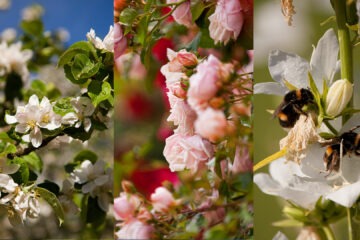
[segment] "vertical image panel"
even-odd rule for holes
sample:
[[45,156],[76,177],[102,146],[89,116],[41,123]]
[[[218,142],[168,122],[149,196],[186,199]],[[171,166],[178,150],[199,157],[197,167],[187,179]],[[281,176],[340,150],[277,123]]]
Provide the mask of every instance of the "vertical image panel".
[[114,193],[115,238],[123,239],[253,239],[252,157],[253,153],[252,121],[253,61],[253,2],[235,0],[203,1],[118,1],[114,2],[115,12],[115,92],[116,96]]
[[0,239],[113,239],[112,193],[113,189],[112,167],[113,163],[113,127],[112,116],[114,99],[113,92],[113,6],[111,1],[89,1],[1,0],[0,5],[0,225]]
[[359,226],[357,222],[360,193],[357,189],[359,168],[358,143],[355,139],[359,136],[360,117],[357,110],[359,106],[359,69],[357,68],[359,59],[359,1],[257,1],[255,5],[254,46],[255,50],[254,91],[254,136],[255,142],[254,161],[255,239],[356,239],[360,237],[358,232]]

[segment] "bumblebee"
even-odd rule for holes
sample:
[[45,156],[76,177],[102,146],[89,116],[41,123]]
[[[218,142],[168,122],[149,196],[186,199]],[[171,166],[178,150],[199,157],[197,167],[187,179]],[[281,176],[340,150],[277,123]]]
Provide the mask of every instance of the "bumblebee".
[[306,115],[308,114],[301,109],[306,105],[314,103],[314,97],[310,90],[302,88],[288,92],[285,96],[281,104],[277,108],[274,113],[274,117],[278,117],[280,125],[285,128],[292,128],[296,122],[299,118],[301,114]]
[[359,125],[344,133],[338,137],[332,139],[332,144],[328,145],[323,158],[326,169],[326,171],[332,172],[333,171],[339,171],[341,158],[346,155],[350,156],[351,154],[355,154],[356,156],[360,156],[360,134],[353,131],[360,127]]

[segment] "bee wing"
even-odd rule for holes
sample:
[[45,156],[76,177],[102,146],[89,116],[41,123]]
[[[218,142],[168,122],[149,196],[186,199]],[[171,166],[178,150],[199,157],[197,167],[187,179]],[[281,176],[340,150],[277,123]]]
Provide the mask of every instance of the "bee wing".
[[291,102],[287,102],[287,103],[283,101],[283,102],[280,103],[280,104],[275,110],[273,114],[273,118],[277,118],[279,113],[285,109]]

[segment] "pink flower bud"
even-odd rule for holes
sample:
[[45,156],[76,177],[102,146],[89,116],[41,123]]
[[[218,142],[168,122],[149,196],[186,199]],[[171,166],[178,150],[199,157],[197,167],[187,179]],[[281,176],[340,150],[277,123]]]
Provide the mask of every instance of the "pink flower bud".
[[179,61],[183,66],[187,67],[191,67],[197,65],[198,61],[196,56],[192,53],[184,51],[180,51],[179,53],[178,51],[177,57]]
[[212,142],[215,142],[219,140],[225,136],[227,132],[227,120],[223,111],[219,110],[213,110],[215,109],[209,107],[204,111],[198,113],[198,117],[196,121],[195,122],[195,131],[204,138],[207,139]]
[[[186,1],[176,8],[172,14],[173,17],[176,22],[178,23],[186,26],[189,27],[192,25],[192,16],[190,6],[190,1]],[[181,0],[167,0],[167,3],[176,3],[180,1]]]
[[159,187],[154,191],[156,192],[152,194],[150,198],[152,202],[153,206],[153,209],[158,212],[166,212],[171,208],[177,205],[179,203],[174,199],[173,195],[165,188],[163,187]]
[[126,38],[123,34],[123,32],[119,23],[115,23],[114,26],[114,58],[116,59],[122,55],[126,50],[127,46],[127,42]]
[[128,221],[133,218],[136,210],[140,205],[141,201],[137,196],[124,193],[120,193],[120,197],[114,199],[114,214],[116,219],[119,220]]

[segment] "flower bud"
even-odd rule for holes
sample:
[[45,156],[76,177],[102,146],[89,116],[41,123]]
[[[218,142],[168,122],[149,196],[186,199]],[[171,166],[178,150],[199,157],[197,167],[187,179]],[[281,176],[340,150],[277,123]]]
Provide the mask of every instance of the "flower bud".
[[192,53],[184,51],[185,52],[180,51],[177,55],[177,57],[179,61],[183,66],[188,67],[192,67],[196,65],[197,65],[198,61],[196,56]]
[[293,219],[303,222],[307,220],[307,218],[304,211],[298,208],[294,207],[285,206],[283,209],[283,213]]
[[335,116],[341,113],[342,111],[346,106],[350,100],[352,96],[353,92],[353,84],[348,81],[349,80],[344,79],[340,79],[333,83],[329,89],[326,99],[326,111],[327,115],[331,116]]
[[155,211],[160,212],[166,212],[171,208],[177,205],[178,203],[179,202],[175,200],[173,196],[166,188],[162,187],[158,187],[155,191],[156,192],[152,194],[150,198],[153,204],[153,207]]

